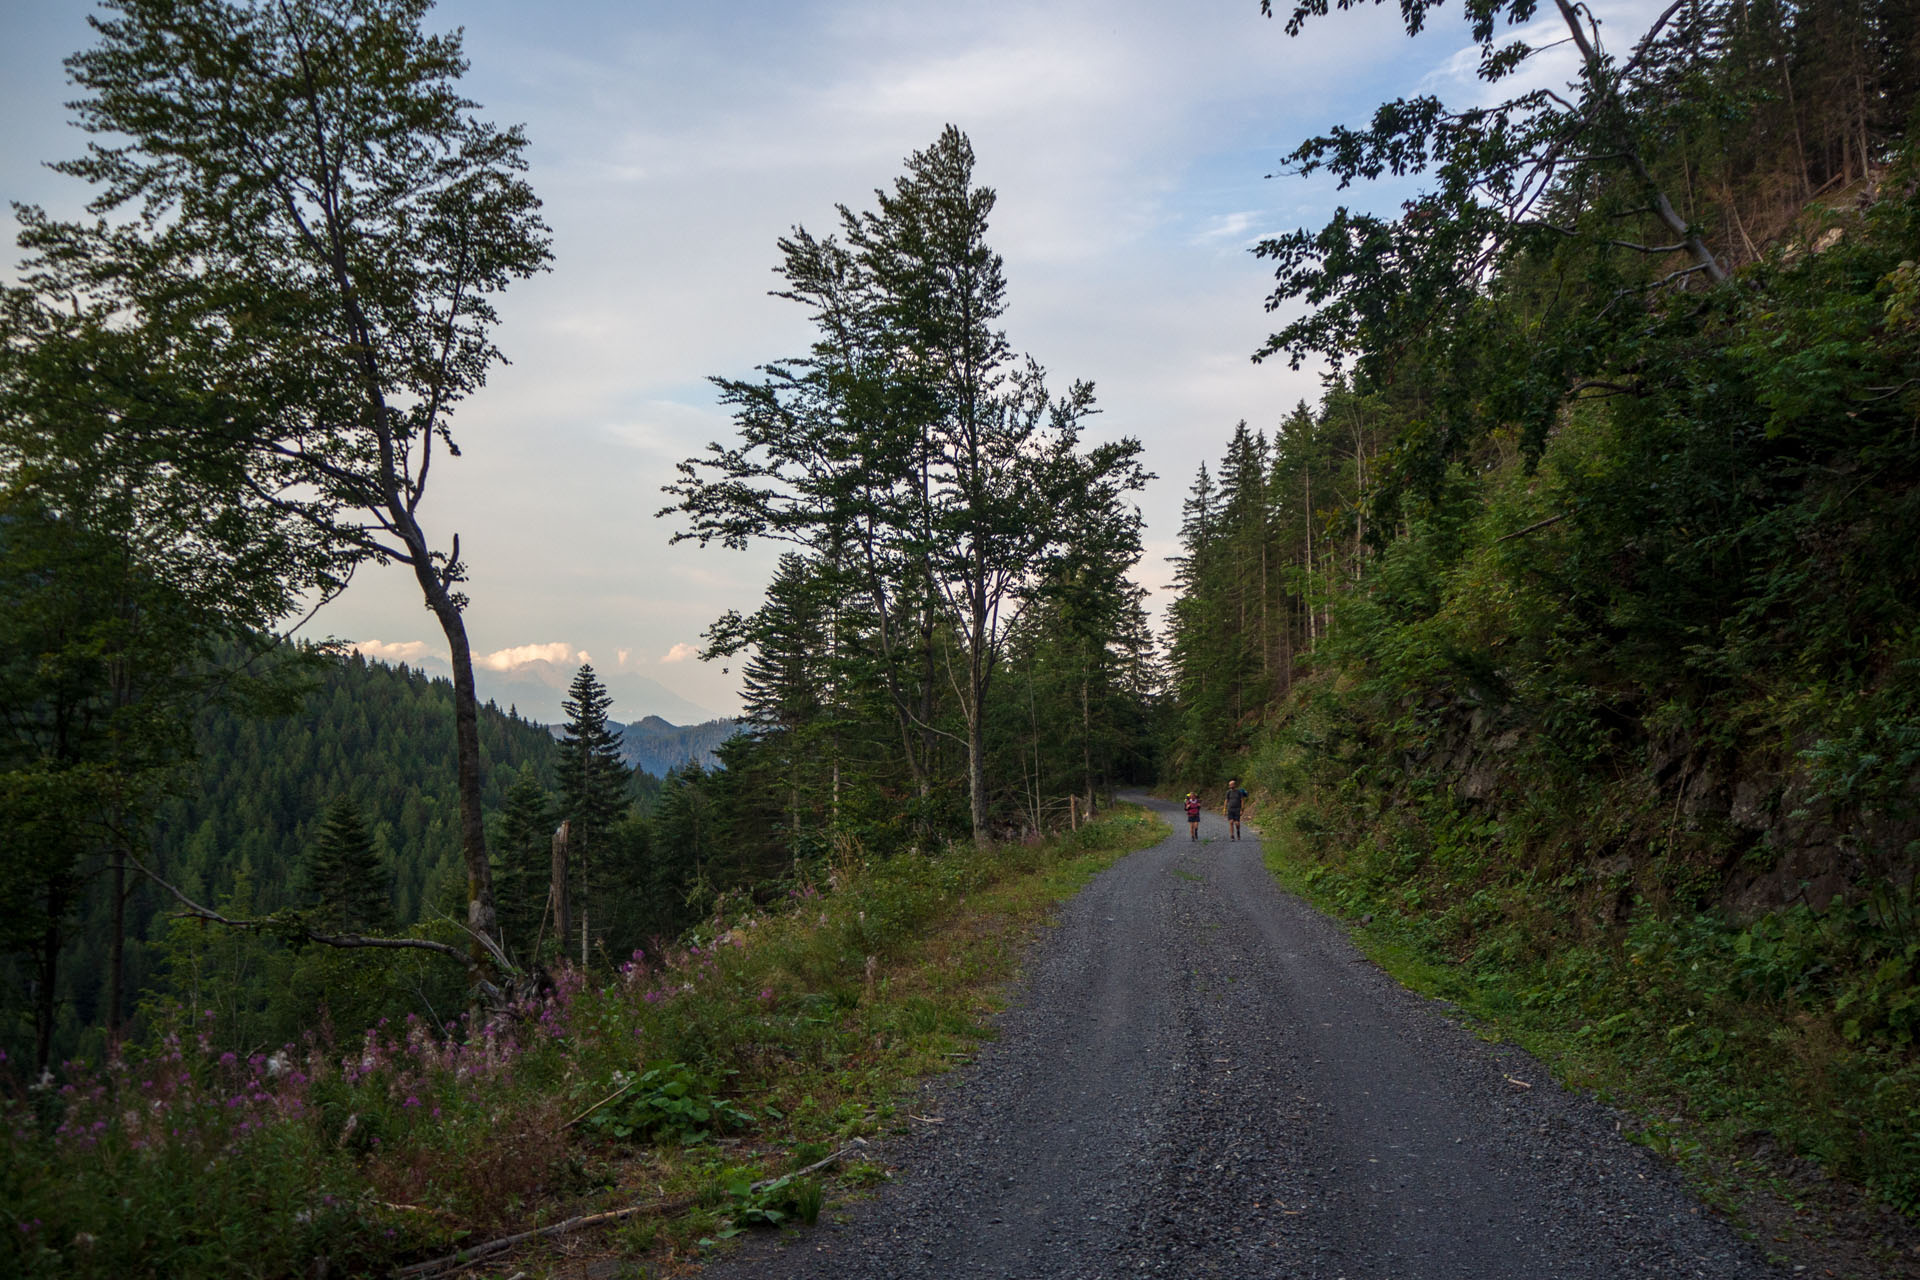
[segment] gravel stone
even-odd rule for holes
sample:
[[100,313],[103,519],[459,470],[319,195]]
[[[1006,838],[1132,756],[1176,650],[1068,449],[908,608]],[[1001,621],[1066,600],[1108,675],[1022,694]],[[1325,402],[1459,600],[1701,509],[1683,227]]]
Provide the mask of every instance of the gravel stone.
[[1484,1041],[1449,1017],[1448,1007],[1403,989],[1359,954],[1340,927],[1276,886],[1253,839],[1228,841],[1224,819],[1207,813],[1195,844],[1174,805],[1135,796],[1168,819],[1175,834],[1118,862],[1073,899],[1031,954],[1014,1004],[972,1066],[929,1082],[917,1113],[938,1118],[880,1148],[900,1173],[874,1196],[815,1228],[757,1240],[705,1269],[716,1280],[935,1278],[1278,1277],[1302,1280],[1552,1280],[1677,1277],[1741,1280],[1784,1275],[1683,1189],[1673,1172],[1619,1135],[1619,1116],[1591,1099],[1565,1091],[1526,1053]]

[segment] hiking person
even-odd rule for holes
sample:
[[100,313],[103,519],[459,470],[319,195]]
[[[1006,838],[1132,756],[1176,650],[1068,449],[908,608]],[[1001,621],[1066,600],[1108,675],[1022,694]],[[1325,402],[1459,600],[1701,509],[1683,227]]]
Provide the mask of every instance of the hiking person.
[[1185,803],[1186,813],[1190,829],[1190,838],[1196,842],[1198,838],[1198,828],[1201,811],[1201,801],[1195,792],[1189,791],[1186,796]]
[[1225,811],[1229,826],[1230,839],[1237,840],[1241,838],[1240,822],[1243,803],[1249,798],[1249,793],[1240,786],[1237,779],[1230,779],[1226,793],[1225,804]]

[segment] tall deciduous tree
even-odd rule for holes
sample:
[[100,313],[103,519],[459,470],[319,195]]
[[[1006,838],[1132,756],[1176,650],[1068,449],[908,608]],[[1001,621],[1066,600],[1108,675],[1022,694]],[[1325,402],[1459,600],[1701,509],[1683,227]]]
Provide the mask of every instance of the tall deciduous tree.
[[225,458],[260,499],[304,521],[355,557],[408,565],[448,641],[456,695],[459,792],[470,929],[489,938],[496,930],[481,808],[480,749],[458,537],[439,551],[419,518],[436,449],[455,454],[449,416],[502,356],[491,339],[496,292],[546,265],[548,238],[524,171],[524,133],[483,122],[456,86],[466,67],[458,35],[429,36],[420,29],[429,0],[108,0],[96,46],[69,59],[81,124],[97,137],[85,156],[55,167],[95,184],[94,212],[131,214],[123,222],[61,223],[32,208],[20,210],[32,289],[42,297],[80,297],[91,310],[150,334],[173,365],[220,392],[219,414],[156,427],[152,448],[183,469]]
[[[1401,443],[1399,469],[1431,487],[1450,463],[1495,425],[1515,426],[1533,457],[1566,402],[1601,381],[1609,394],[1620,386],[1601,356],[1615,334],[1644,325],[1646,300],[1730,278],[1724,256],[1675,192],[1685,176],[1661,84],[1694,74],[1703,14],[1718,7],[1671,4],[1624,57],[1605,50],[1591,9],[1568,0],[1551,0],[1567,37],[1538,48],[1500,31],[1530,22],[1543,6],[1536,0],[1483,0],[1466,7],[1482,80],[1499,84],[1551,46],[1568,45],[1576,57],[1573,81],[1562,89],[1534,88],[1492,105],[1452,109],[1430,94],[1387,102],[1364,128],[1341,127],[1303,142],[1285,159],[1291,172],[1332,174],[1342,186],[1387,175],[1422,177],[1427,187],[1391,219],[1342,207],[1324,227],[1263,240],[1254,251],[1277,267],[1269,311],[1301,299],[1310,308],[1271,336],[1254,358],[1284,355],[1297,367],[1310,356],[1353,362],[1362,393],[1412,372],[1478,368],[1491,392],[1474,401],[1452,391],[1469,379],[1434,376],[1432,399]],[[1329,11],[1329,0],[1298,0],[1285,26],[1290,35]],[[1409,34],[1421,31],[1438,0],[1407,0],[1400,8]],[[1489,295],[1530,290],[1529,306],[1502,308]],[[1532,275],[1511,270],[1523,260],[1535,265]]]
[[[820,335],[807,359],[766,367],[762,382],[718,380],[745,442],[681,464],[681,479],[668,489],[693,527],[679,536],[737,546],[759,536],[792,541],[856,572],[872,616],[888,695],[923,796],[933,734],[956,737],[965,745],[971,823],[976,840],[988,839],[987,715],[995,671],[1009,631],[1077,530],[1120,515],[1126,495],[1145,484],[1135,440],[1080,450],[1081,423],[1093,410],[1092,388],[1082,382],[1055,400],[1033,361],[1015,365],[999,321],[1005,309],[1003,262],[985,241],[995,193],[973,183],[974,153],[963,133],[949,126],[932,146],[907,158],[907,171],[867,214],[840,209],[845,243],[797,232],[781,242],[789,296],[813,308]],[[964,722],[958,735],[932,722],[936,686],[952,692]],[[936,670],[936,630],[952,634],[956,651]]]

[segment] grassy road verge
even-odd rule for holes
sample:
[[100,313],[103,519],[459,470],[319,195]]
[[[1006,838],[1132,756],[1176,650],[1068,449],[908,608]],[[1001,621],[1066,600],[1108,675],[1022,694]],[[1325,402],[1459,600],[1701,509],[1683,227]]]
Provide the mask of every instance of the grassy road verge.
[[[105,1067],[72,1062],[50,1086],[0,1090],[0,1273],[25,1277],[471,1275],[642,1277],[676,1273],[731,1234],[817,1215],[829,1196],[885,1177],[849,1141],[905,1124],[901,1103],[915,1082],[968,1057],[985,1037],[1033,928],[1102,867],[1165,836],[1164,823],[1126,806],[1051,841],[878,858],[848,848],[773,903],[723,902],[711,923],[658,954],[637,953],[611,977],[561,970],[551,992],[489,1025],[385,1024],[349,1038],[318,1027],[304,1042],[246,1056],[214,1053],[208,1029],[183,1018],[155,1044]],[[468,1259],[460,1252],[585,1217],[591,1224]],[[848,1153],[830,1168],[800,1173],[836,1150]]]
[[1282,885],[1347,924],[1357,946],[1404,986],[1459,1007],[1488,1037],[1512,1041],[1539,1058],[1562,1083],[1597,1095],[1629,1116],[1626,1134],[1674,1162],[1704,1200],[1731,1218],[1778,1258],[1811,1275],[1869,1278],[1920,1276],[1920,1230],[1896,1206],[1804,1158],[1806,1152],[1848,1144],[1899,1164],[1898,1148],[1914,1146],[1917,1115],[1897,1104],[1914,1072],[1857,1050],[1754,980],[1769,962],[1789,973],[1797,966],[1790,955],[1726,955],[1724,932],[1650,916],[1612,944],[1555,949],[1550,932],[1528,930],[1528,921],[1567,895],[1522,877],[1506,886],[1463,853],[1459,867],[1435,855],[1411,864],[1386,840],[1336,849],[1312,807],[1269,802],[1262,827],[1265,862]]

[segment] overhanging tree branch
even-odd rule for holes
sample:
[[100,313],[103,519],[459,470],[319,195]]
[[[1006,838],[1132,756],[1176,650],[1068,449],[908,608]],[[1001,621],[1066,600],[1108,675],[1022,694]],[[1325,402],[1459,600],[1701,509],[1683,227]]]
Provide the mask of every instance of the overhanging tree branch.
[[[181,918],[196,919],[245,932],[265,933],[342,949],[377,949],[418,950],[445,956],[464,966],[469,963],[469,955],[459,948],[428,939],[329,934],[313,929],[298,913],[274,915],[262,918],[234,919],[194,901],[175,885],[152,870],[136,857],[123,853],[126,863],[173,897],[183,908]],[[505,957],[494,948],[496,961],[504,961]]]

